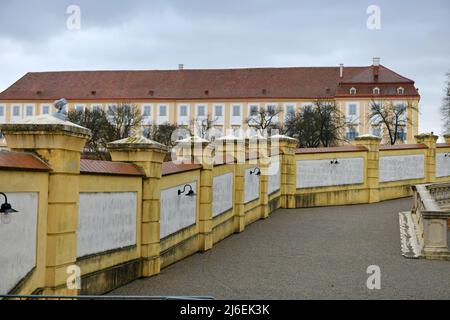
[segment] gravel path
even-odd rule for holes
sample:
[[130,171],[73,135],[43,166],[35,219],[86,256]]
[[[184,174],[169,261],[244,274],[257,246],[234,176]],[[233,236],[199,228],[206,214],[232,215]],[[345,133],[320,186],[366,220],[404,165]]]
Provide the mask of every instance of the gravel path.
[[[400,199],[376,204],[289,210],[277,210],[269,219],[257,222],[247,227],[244,233],[233,235],[218,244],[209,252],[192,256],[163,270],[159,276],[135,281],[111,293],[115,295],[181,295],[212,296],[218,299],[450,299],[450,261],[432,261],[402,258],[400,250],[398,212],[409,210],[412,199]],[[378,265],[381,269],[381,290],[369,290],[366,286],[368,275],[366,271],[369,265]]]

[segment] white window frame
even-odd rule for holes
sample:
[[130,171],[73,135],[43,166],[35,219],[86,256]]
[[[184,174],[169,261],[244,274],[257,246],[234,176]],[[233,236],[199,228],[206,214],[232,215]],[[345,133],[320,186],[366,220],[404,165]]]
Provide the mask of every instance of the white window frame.
[[[349,101],[345,103],[346,112],[345,110],[346,115],[346,119],[347,123],[349,123],[354,124],[359,126],[360,118],[360,102],[354,101]],[[355,115],[351,115],[350,112],[350,105],[356,105],[356,113]]]
[[[52,113],[52,105],[50,104],[41,104],[40,107],[40,113],[41,115],[50,114]],[[48,113],[44,113],[44,108],[47,107],[48,107]]]
[[75,104],[74,106],[74,110],[76,111],[80,110],[84,112],[86,109],[86,105],[84,104]]
[[[153,121],[153,106],[152,104],[144,103],[145,104],[141,104],[141,108],[142,120],[143,125],[146,126],[151,125]],[[146,109],[149,108],[150,110],[150,115],[145,115],[145,109]]]
[[285,122],[287,118],[289,113],[288,110],[289,107],[292,107],[293,109],[294,114],[295,114],[297,105],[295,104],[297,103],[284,103],[283,122],[284,120]]
[[248,118],[252,118],[256,120],[257,120],[257,116],[251,116],[251,109],[252,107],[256,107],[258,112],[259,112],[260,108],[260,104],[258,103],[248,103],[247,106],[248,110],[247,115]]
[[[273,106],[276,113],[279,104],[277,103],[266,103],[265,106],[265,110],[268,111],[270,106]],[[279,120],[279,118],[280,114],[277,114],[277,115],[273,117],[271,121],[273,125],[274,124],[278,124]]]
[[[225,119],[225,104],[223,103],[217,103],[213,105],[213,120],[215,120],[215,125],[224,125]],[[222,115],[220,116],[219,117],[216,113],[216,107],[221,107],[222,111]]]
[[397,106],[398,105],[404,105],[406,107],[406,111],[403,115],[403,118],[400,120],[407,122],[408,118],[408,102],[404,100],[396,100],[392,102],[392,105],[395,109]]
[[0,123],[6,123],[6,105],[4,104],[0,104],[0,109],[4,110],[3,111],[3,115],[0,114]]
[[[23,109],[24,118],[25,117],[32,117],[36,115],[36,105],[34,104],[24,104]],[[28,108],[31,107],[32,109],[32,114],[30,115],[26,114],[28,113]]]
[[403,95],[405,94],[405,90],[403,86],[402,88],[401,86],[397,88],[397,94],[399,95]]
[[[170,116],[169,104],[158,104],[157,107],[157,124],[160,125],[169,122]],[[161,108],[164,107],[166,108],[166,116],[161,116]]]
[[101,104],[91,104],[91,111],[95,111],[96,109],[103,110],[103,105]]
[[373,88],[373,92],[372,90],[373,95],[380,95],[381,91],[382,90],[378,87]]
[[[231,103],[230,106],[230,125],[233,126],[242,126],[243,122],[243,104],[241,103]],[[234,116],[234,108],[235,106],[239,106],[240,110],[240,115],[238,116]]]
[[[181,103],[177,105],[177,121],[178,125],[190,125],[190,104],[185,103]],[[181,115],[181,111],[182,107],[186,107],[187,114],[184,116]]]
[[[207,118],[208,114],[208,104],[196,104],[195,107],[195,115],[196,119],[200,119],[202,120]],[[204,115],[202,116],[199,115],[199,111],[200,107],[203,107],[204,109]]]
[[[21,104],[11,104],[10,109],[11,110],[10,114],[10,121],[13,122],[20,121],[22,119],[23,109],[23,105]],[[15,107],[18,107],[19,109],[19,115],[17,116],[14,115],[14,111]]]
[[355,87],[351,87],[349,91],[350,95],[356,95],[357,93],[357,89]]

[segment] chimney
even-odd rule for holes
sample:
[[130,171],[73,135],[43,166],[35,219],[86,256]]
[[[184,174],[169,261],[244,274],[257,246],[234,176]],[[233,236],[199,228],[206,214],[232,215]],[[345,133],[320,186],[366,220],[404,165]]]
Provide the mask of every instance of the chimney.
[[378,57],[374,57],[373,60],[373,67],[372,65],[373,71],[373,78],[375,82],[377,82],[379,78],[379,74],[380,58]]
[[178,66],[178,70],[184,70],[184,64],[179,64]]
[[342,80],[343,76],[344,68],[344,64],[341,63],[340,66],[340,77]]

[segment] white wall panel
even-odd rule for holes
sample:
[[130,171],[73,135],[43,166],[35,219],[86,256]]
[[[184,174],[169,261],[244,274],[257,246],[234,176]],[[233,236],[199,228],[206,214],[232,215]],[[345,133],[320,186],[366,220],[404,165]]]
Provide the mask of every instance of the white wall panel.
[[259,198],[260,194],[260,176],[259,176],[255,174],[250,174],[251,171],[255,170],[255,168],[252,168],[245,170],[245,203],[248,203],[255,200]]
[[436,177],[445,177],[450,176],[450,153],[437,153],[436,156]]
[[412,179],[419,179],[424,177],[424,154],[420,155],[384,156],[380,157],[379,174],[379,182],[385,182],[396,181]]
[[[197,199],[198,195],[193,197],[189,197],[184,194],[178,196],[178,190],[183,189],[186,184],[183,184],[172,188],[163,190],[161,195],[160,230],[160,238],[162,239],[181,230],[193,225],[196,223],[197,209]],[[195,192],[198,193],[197,188],[197,182],[189,182]],[[189,188],[186,189],[188,192]]]
[[136,244],[136,237],[137,197],[137,193],[133,192],[121,192],[119,193],[80,193],[78,209],[77,253],[78,258],[89,255],[126,247],[131,246]]
[[230,210],[233,206],[233,193],[234,189],[233,180],[233,173],[231,172],[226,174],[214,177],[213,180],[213,218],[225,212]]
[[279,190],[280,190],[281,184],[281,173],[280,162],[276,161],[278,162],[274,162],[269,166],[268,173],[269,174],[268,181],[268,193],[269,195]]
[[[36,249],[37,251],[36,241],[38,205],[38,193],[7,193],[8,201],[14,209],[20,212],[11,214],[11,220],[9,224],[4,224],[0,221],[0,294],[7,294],[35,267],[36,261]],[[0,196],[1,204],[5,200]]]
[[315,187],[334,186],[356,184],[360,184],[364,182],[364,159],[360,157],[358,158],[338,158],[338,164],[333,164],[329,163],[334,159],[318,160],[305,160],[297,161],[297,188],[306,188]]

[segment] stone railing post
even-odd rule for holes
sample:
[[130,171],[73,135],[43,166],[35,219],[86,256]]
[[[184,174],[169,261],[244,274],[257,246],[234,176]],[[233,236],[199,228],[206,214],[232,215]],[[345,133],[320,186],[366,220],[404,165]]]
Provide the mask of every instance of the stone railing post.
[[154,141],[139,136],[136,136],[109,143],[108,148],[113,161],[128,162],[133,163],[142,168],[145,175],[143,180],[142,201],[141,250],[142,268],[141,272],[143,277],[147,277],[160,273],[160,210],[161,188],[162,164],[168,151],[167,147]]
[[225,136],[216,140],[216,155],[223,156],[224,159],[231,157],[235,166],[234,189],[234,200],[235,222],[235,232],[239,233],[244,231],[245,227],[245,214],[244,210],[245,202],[245,161],[246,163],[245,154],[245,143],[244,139],[232,136]]
[[280,202],[281,208],[296,208],[296,186],[297,172],[295,155],[296,155],[297,140],[288,136],[280,135],[270,136],[269,145],[271,156],[278,155],[281,157],[280,165],[281,175],[281,200]]
[[200,176],[200,190],[199,227],[201,246],[202,251],[209,251],[213,246],[212,219],[213,183],[213,175],[214,157],[215,151],[213,146],[209,141],[196,136],[177,141],[176,151],[177,161],[185,163],[197,163],[202,165]]
[[254,165],[258,167],[261,171],[260,180],[260,202],[261,218],[266,219],[269,215],[269,208],[268,201],[269,197],[268,192],[269,168],[270,162],[268,146],[268,139],[259,135],[257,135],[246,139],[246,144],[248,152],[249,158],[249,163]]
[[45,287],[43,293],[49,295],[77,295],[79,290],[67,288],[67,267],[76,264],[77,256],[77,240],[79,187],[80,157],[86,141],[90,134],[89,130],[66,121],[62,114],[57,116],[50,115],[28,118],[21,123],[1,125],[1,129],[6,138],[8,147],[12,150],[34,152],[51,166],[52,170],[49,174],[48,207],[47,220]]
[[431,133],[424,133],[415,136],[416,142],[425,144],[428,148],[425,158],[425,178],[428,183],[436,182],[436,143],[439,137]]
[[379,189],[379,149],[381,141],[381,138],[376,136],[370,135],[361,135],[355,139],[355,144],[359,146],[363,146],[367,148],[368,153],[367,154],[366,173],[367,185],[369,196],[368,202],[371,203],[380,202]]
[[444,134],[443,136],[445,143],[450,144],[450,134]]

